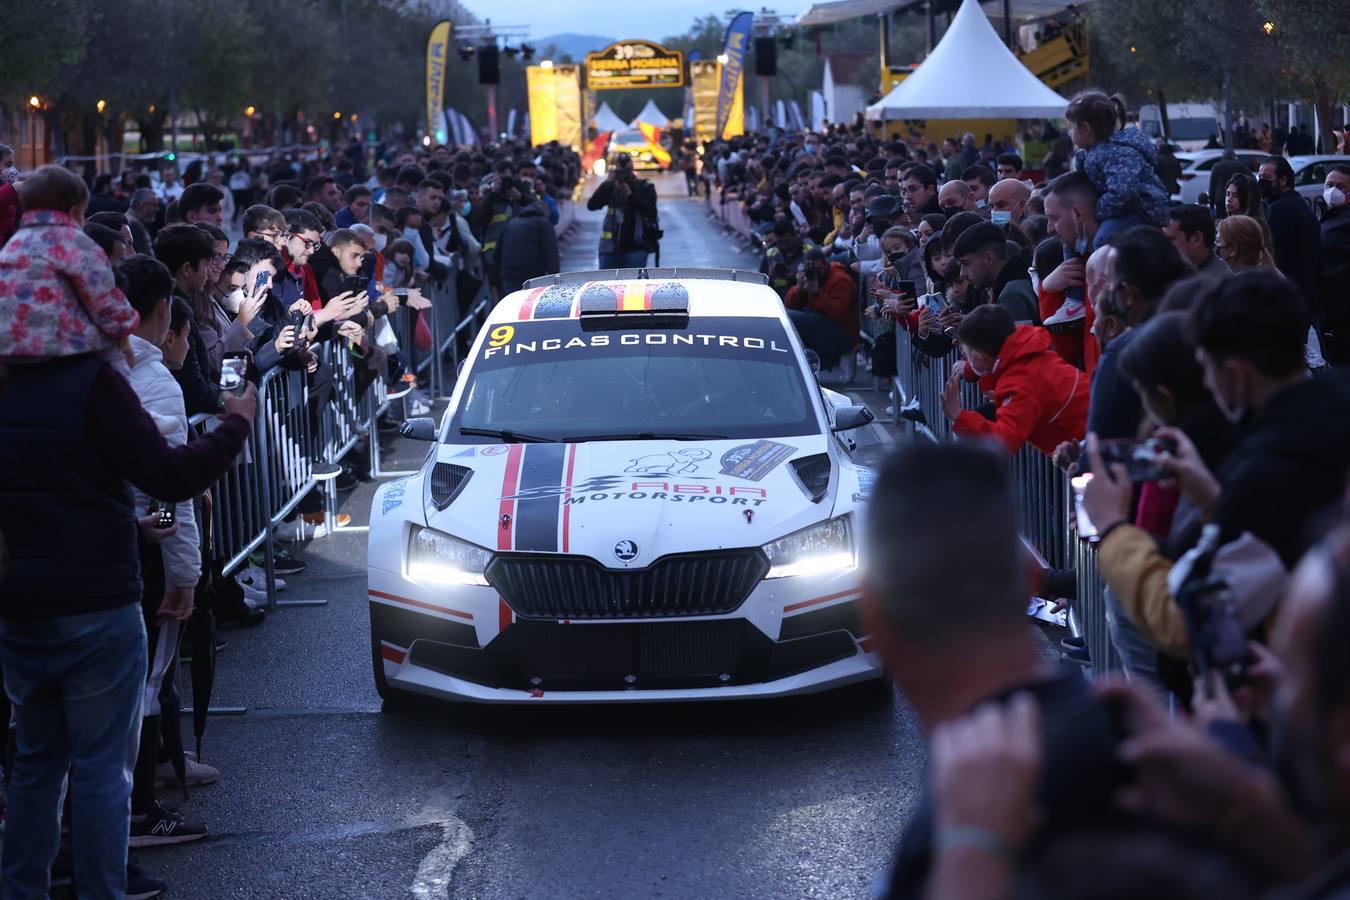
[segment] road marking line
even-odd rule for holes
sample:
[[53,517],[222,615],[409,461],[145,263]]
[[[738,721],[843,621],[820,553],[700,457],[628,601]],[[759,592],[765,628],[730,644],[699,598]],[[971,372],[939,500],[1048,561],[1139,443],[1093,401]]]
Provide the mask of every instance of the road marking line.
[[449,897],[449,889],[456,865],[472,850],[473,838],[471,829],[458,817],[451,816],[443,824],[443,836],[441,841],[424,857],[410,886],[410,891],[417,900],[442,900]]

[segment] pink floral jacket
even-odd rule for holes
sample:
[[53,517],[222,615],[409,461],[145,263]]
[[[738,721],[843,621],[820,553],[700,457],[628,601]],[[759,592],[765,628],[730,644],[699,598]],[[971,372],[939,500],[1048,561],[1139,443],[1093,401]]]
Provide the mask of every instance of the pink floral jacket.
[[103,250],[83,232],[79,222],[67,213],[49,210],[34,210],[23,213],[18,230],[0,249],[0,357],[36,358],[66,356],[107,349],[132,332],[139,324],[140,317],[116,285],[111,266]]

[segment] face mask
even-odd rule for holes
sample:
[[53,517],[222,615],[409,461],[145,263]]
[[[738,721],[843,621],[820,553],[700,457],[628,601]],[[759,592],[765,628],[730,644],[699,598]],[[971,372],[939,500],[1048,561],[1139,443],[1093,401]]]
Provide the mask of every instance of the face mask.
[[222,298],[221,304],[226,311],[232,314],[237,314],[241,306],[243,297],[243,290],[241,286],[231,291]]
[[943,207],[942,212],[946,217],[950,218],[962,211],[959,207]]
[[1323,193],[1323,198],[1329,208],[1337,208],[1345,205],[1347,201],[1346,194],[1340,188],[1334,187],[1327,187]]
[[411,241],[420,240],[420,236],[417,231],[417,230],[410,227],[405,227],[404,232],[403,230],[404,237]]
[[977,209],[982,209],[987,207],[988,203],[986,199],[976,199],[976,205]]
[[966,366],[977,376],[981,378],[991,375],[997,366],[997,358],[995,361],[994,366],[987,370],[983,370],[975,366],[971,357],[966,357]]
[[991,212],[991,224],[1000,225],[1009,223],[1012,219],[1012,215],[1011,211],[1003,211],[995,210]]
[[1276,187],[1274,183],[1261,179],[1259,182],[1261,195],[1263,200],[1270,201],[1275,199],[1277,195]]
[[16,166],[10,166],[0,170],[0,184],[9,184],[18,181],[19,172]]
[[459,212],[461,216],[467,217],[471,214],[472,204],[468,201],[464,201],[459,208]]
[[374,246],[377,251],[383,251],[388,242],[388,236],[381,233],[376,233],[374,240]]

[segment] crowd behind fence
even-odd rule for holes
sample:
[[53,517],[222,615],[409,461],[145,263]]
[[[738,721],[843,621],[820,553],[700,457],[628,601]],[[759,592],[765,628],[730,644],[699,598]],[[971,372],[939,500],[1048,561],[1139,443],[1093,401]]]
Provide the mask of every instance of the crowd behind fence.
[[[1119,658],[1109,637],[1104,586],[1098,572],[1095,546],[1077,534],[1069,476],[1053,465],[1049,457],[1027,445],[1010,459],[1011,478],[1018,494],[1023,538],[1046,568],[1074,570],[1077,596],[1070,605],[1069,628],[1084,638],[1095,670],[1099,673],[1119,668]],[[955,349],[945,357],[931,357],[914,346],[910,332],[895,327],[896,374],[891,379],[897,421],[911,436],[940,441],[954,440],[950,423],[941,410],[941,394],[959,354]],[[724,227],[748,242],[752,240],[752,226],[743,204],[737,196],[724,194],[719,198],[709,198],[709,208]],[[862,323],[860,338],[870,350],[884,346],[876,340],[889,323],[860,316]],[[972,408],[983,402],[977,383],[962,382],[963,407]],[[860,286],[859,310],[864,309],[866,297]]]
[[[319,415],[319,433],[314,433],[308,411],[309,392],[304,372],[277,367],[267,372],[258,383],[259,411],[243,454],[212,489],[212,557],[220,562],[226,576],[246,566],[251,555],[262,553],[270,607],[289,605],[276,599],[274,556],[276,532],[310,492],[321,487],[327,494],[327,526],[335,527],[336,482],[315,480],[312,461],[337,462],[364,437],[369,448],[371,476],[381,475],[378,421],[391,404],[385,379],[378,375],[359,393],[357,387],[357,364],[343,341],[331,341],[315,348],[321,360],[332,369],[335,385],[333,400]],[[426,292],[433,305],[426,315],[431,345],[421,350],[415,340],[416,312],[404,306],[395,314],[401,344],[410,355],[414,370],[430,379],[432,397],[446,396],[453,387],[458,362],[486,318],[492,301],[485,289],[461,308],[452,266],[452,275]],[[211,429],[215,416],[197,415],[190,422],[198,434]]]

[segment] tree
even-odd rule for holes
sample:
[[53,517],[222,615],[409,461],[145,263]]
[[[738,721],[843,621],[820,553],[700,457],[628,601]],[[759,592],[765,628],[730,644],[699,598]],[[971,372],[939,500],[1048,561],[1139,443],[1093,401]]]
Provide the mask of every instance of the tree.
[[1350,96],[1350,35],[1344,26],[1346,8],[1343,0],[1257,0],[1258,11],[1272,27],[1267,39],[1281,54],[1283,71],[1312,98],[1324,136],[1328,143],[1333,104]]

